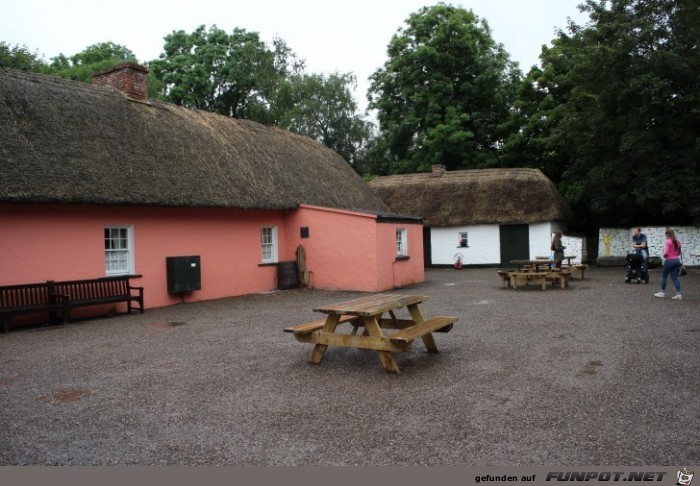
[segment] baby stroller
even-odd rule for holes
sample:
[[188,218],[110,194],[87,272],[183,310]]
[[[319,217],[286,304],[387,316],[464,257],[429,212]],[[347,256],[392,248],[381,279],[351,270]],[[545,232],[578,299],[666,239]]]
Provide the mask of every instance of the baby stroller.
[[630,253],[625,257],[628,264],[628,267],[626,275],[625,283],[629,283],[633,280],[636,280],[638,285],[642,280],[648,284],[649,282],[649,275],[648,270],[645,270],[644,265],[644,257],[639,251],[634,253]]

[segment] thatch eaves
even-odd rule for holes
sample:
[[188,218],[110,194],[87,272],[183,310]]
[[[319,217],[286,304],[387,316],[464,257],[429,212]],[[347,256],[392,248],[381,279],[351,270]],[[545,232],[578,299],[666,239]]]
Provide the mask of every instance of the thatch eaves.
[[572,221],[573,213],[553,183],[539,169],[519,169],[485,169],[445,172],[441,175],[424,173],[378,177],[370,182],[370,186],[387,205],[390,211],[424,217],[426,227],[446,227],[479,224],[527,224],[552,221]]
[[309,138],[249,121],[233,119],[207,112],[193,110],[152,100],[147,103],[132,101],[113,87],[93,85],[42,75],[0,68],[0,202],[29,203],[60,203],[261,209],[290,209],[306,204],[335,208],[386,211],[386,207],[340,155]]

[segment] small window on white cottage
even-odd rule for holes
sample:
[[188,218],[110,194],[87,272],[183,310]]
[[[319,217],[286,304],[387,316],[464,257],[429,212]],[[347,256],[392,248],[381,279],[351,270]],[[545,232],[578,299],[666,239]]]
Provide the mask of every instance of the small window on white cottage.
[[134,274],[133,230],[133,226],[109,226],[104,228],[105,260],[106,276]]
[[277,227],[263,227],[261,231],[261,259],[262,263],[276,263],[278,258],[277,241]]
[[461,247],[467,247],[469,246],[468,241],[468,233],[466,232],[460,232],[459,235],[459,239],[458,246]]
[[407,229],[396,229],[396,244],[397,256],[408,256]]

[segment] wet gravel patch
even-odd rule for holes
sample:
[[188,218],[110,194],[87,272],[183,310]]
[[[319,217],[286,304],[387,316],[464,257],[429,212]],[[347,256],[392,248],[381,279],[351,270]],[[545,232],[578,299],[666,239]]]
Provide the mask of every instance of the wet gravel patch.
[[320,317],[311,308],[364,295],[353,292],[291,290],[155,309],[139,314],[84,321],[56,327],[19,330],[0,337],[0,464],[237,464],[328,464],[585,465],[589,464],[654,465],[696,464],[700,462],[700,278],[695,271],[683,278],[685,301],[654,299],[658,270],[649,285],[625,285],[623,269],[591,268],[584,281],[572,280],[570,290],[529,288],[501,289],[494,269],[428,270],[425,283],[395,293],[424,293],[432,298],[422,306],[425,316],[456,315],[460,320],[449,334],[435,334],[440,355],[427,354],[419,341],[410,352],[395,355],[400,375],[386,375],[373,351],[330,348],[319,367],[306,363],[313,346],[295,341],[283,328]]

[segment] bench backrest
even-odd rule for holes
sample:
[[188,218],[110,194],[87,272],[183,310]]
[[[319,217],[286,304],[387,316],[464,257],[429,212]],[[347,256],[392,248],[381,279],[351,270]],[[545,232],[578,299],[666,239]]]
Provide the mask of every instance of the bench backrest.
[[37,305],[44,305],[50,303],[50,298],[49,285],[45,282],[42,283],[26,284],[0,287],[0,308],[6,308],[27,307]]
[[70,300],[89,300],[109,297],[129,295],[129,277],[105,277],[105,278],[85,280],[67,281],[55,282],[56,293],[68,296]]

